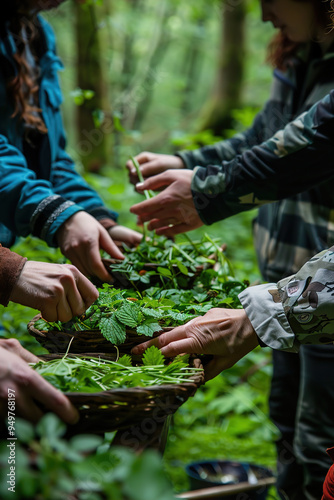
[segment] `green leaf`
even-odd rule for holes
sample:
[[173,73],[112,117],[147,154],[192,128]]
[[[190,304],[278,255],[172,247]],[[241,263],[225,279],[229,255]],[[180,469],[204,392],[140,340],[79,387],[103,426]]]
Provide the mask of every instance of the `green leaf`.
[[126,338],[126,329],[125,325],[119,322],[117,318],[114,315],[109,317],[105,317],[100,320],[99,325],[102,335],[113,344],[118,345],[124,342]]
[[162,330],[162,328],[158,323],[147,321],[146,321],[137,327],[137,333],[151,337],[152,337],[154,333]]
[[145,316],[151,317],[156,319],[160,319],[165,315],[161,311],[150,308],[144,308],[143,307],[142,312],[144,315]]
[[35,434],[33,425],[29,422],[25,420],[17,418],[16,421],[15,429],[17,438],[24,443],[30,443],[33,439]]
[[143,355],[143,365],[146,366],[163,365],[165,360],[165,358],[162,354],[160,350],[155,346],[152,346],[147,349],[146,350]]
[[103,440],[101,436],[89,435],[80,434],[82,435],[74,436],[70,441],[71,446],[75,451],[80,452],[91,452],[95,450],[96,450],[96,448],[102,444]]
[[140,309],[136,304],[129,302],[127,302],[122,305],[116,312],[116,316],[119,321],[124,324],[128,326],[133,328],[137,326],[140,320]]
[[131,356],[127,355],[124,355],[120,357],[118,361],[118,364],[125,366],[131,367],[132,365],[132,363]]
[[49,413],[42,417],[42,418],[39,422],[36,427],[37,432],[39,436],[44,437],[51,438],[49,437],[56,438],[62,436],[66,431],[66,426],[54,413]]
[[178,260],[175,261],[175,262],[181,273],[185,274],[183,275],[188,275],[189,273],[188,269],[183,263]]
[[158,273],[159,273],[163,276],[171,278],[172,276],[172,274],[170,270],[166,268],[160,267],[157,268]]

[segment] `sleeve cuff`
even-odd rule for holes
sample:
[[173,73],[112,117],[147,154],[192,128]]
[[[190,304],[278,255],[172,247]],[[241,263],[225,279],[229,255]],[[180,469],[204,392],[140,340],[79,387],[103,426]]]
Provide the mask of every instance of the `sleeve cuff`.
[[265,284],[248,288],[239,294],[239,299],[246,312],[259,339],[259,343],[274,349],[297,353],[300,345],[292,329],[284,312],[282,304],[279,298],[278,290],[276,284]]
[[15,253],[6,248],[0,246],[0,303],[1,304],[6,307],[8,304],[11,293],[13,288],[21,273],[23,267],[26,263],[27,259]]

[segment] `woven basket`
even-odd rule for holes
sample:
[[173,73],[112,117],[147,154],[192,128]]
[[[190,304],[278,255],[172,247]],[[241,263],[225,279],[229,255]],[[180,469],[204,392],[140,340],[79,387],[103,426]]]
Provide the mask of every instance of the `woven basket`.
[[[27,327],[30,334],[35,337],[38,342],[47,350],[51,353],[57,353],[66,352],[69,343],[73,337],[71,348],[71,353],[80,354],[88,352],[93,353],[115,353],[115,347],[111,342],[104,338],[100,331],[96,330],[74,331],[69,332],[56,330],[50,331],[41,331],[34,327],[37,320],[41,319],[41,315],[39,314],[28,323]],[[139,335],[133,329],[127,328],[127,334],[125,342],[121,345],[120,350],[123,353],[129,353],[134,346],[145,341],[149,340],[149,336]],[[155,337],[164,332],[172,330],[172,328],[163,328],[161,332],[157,332],[154,336]]]
[[[159,385],[147,387],[140,387],[117,389],[94,393],[66,393],[66,395],[78,410],[80,415],[80,421],[72,428],[72,433],[89,433],[102,434],[106,432],[135,429],[139,428],[143,434],[151,435],[157,428],[162,428],[167,419],[190,397],[194,395],[198,387],[204,383],[204,372],[198,372],[188,383]],[[115,360],[115,356],[88,353],[84,356],[98,356],[102,358]],[[41,356],[45,360],[63,357],[62,354]],[[194,359],[193,364],[197,367],[202,367],[200,359]]]

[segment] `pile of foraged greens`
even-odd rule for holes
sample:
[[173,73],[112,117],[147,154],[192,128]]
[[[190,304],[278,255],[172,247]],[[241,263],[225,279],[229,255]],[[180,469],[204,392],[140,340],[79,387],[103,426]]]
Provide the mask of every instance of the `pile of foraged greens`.
[[188,356],[179,356],[166,366],[164,357],[158,348],[152,346],[144,352],[141,366],[133,366],[130,355],[124,355],[117,361],[111,361],[98,358],[70,357],[66,355],[61,358],[46,362],[41,361],[33,366],[35,370],[54,386],[63,392],[93,392],[104,391],[116,388],[143,387],[167,384],[177,384],[190,382],[190,378],[203,369],[190,367],[188,361]]
[[211,239],[206,233],[200,241],[192,241],[186,234],[187,241],[176,243],[170,239],[162,236],[158,236],[153,233],[151,239],[145,239],[135,248],[130,248],[125,245],[122,250],[125,256],[125,260],[109,265],[111,272],[123,275],[135,286],[138,284],[142,285],[149,285],[152,281],[152,277],[156,277],[160,278],[160,284],[165,288],[172,287],[179,288],[185,288],[194,277],[200,277],[201,271],[218,263],[220,267],[216,275],[223,275],[232,274],[231,266],[221,246],[218,245],[217,241]]
[[67,333],[91,330],[101,331],[102,335],[113,344],[120,345],[126,340],[127,330],[131,329],[139,335],[145,335],[150,337],[165,327],[173,327],[183,324],[196,317],[203,315],[214,307],[239,307],[238,294],[245,288],[245,284],[235,281],[228,281],[208,291],[201,287],[195,288],[190,290],[151,288],[147,290],[142,294],[134,290],[120,290],[106,284],[99,291],[99,297],[93,305],[80,317],[75,317],[67,323],[55,322],[49,323],[42,319],[35,322],[34,327],[41,331],[62,331]]

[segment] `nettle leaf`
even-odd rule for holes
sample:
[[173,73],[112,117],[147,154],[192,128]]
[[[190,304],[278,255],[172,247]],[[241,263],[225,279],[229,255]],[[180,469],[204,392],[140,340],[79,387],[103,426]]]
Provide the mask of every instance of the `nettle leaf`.
[[152,346],[147,349],[146,350],[143,355],[143,365],[146,366],[163,365],[165,360],[165,358],[162,354],[160,350],[155,346]]
[[126,355],[121,356],[118,361],[119,364],[125,366],[131,367],[132,365],[132,363],[131,356],[130,356],[126,354]]
[[119,321],[125,325],[126,325],[133,328],[137,326],[140,321],[140,315],[141,317],[140,311],[140,307],[138,306],[134,303],[130,302],[126,302],[115,312],[116,316]]
[[151,337],[152,337],[155,332],[161,331],[162,327],[157,323],[147,320],[137,327],[137,333]]
[[169,309],[168,314],[169,316],[176,321],[181,322],[185,322],[194,317],[194,315],[193,314],[181,313],[176,311],[170,310]]
[[125,325],[120,322],[114,315],[109,317],[105,317],[100,320],[99,325],[102,335],[113,344],[117,345],[121,344],[125,341],[126,337],[126,329]]
[[161,311],[150,308],[143,308],[142,311],[143,315],[157,319],[161,319],[164,315],[165,314]]

